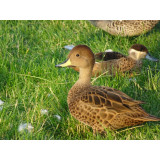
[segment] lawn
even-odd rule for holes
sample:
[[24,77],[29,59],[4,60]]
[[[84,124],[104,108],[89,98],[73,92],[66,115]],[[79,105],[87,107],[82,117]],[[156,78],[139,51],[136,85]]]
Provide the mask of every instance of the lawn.
[[[145,45],[153,56],[160,59],[160,23],[151,31],[142,35],[134,37],[127,37],[113,36],[93,26],[87,21],[0,21],[0,98],[4,103],[0,111],[0,139],[15,139],[50,140],[58,139],[56,140],[94,139],[119,140],[121,139],[126,140],[137,139],[135,140],[154,139],[160,139],[160,122],[153,122],[145,123],[143,126],[132,129],[119,131],[120,132],[107,131],[107,135],[94,135],[91,128],[82,124],[73,118],[70,114],[67,103],[67,93],[78,78],[78,73],[69,68],[56,68],[55,65],[65,60],[69,51],[63,48],[66,45],[71,45],[86,44],[92,49],[94,53],[110,49],[121,52],[127,55],[128,50],[131,45],[137,43]],[[112,77],[108,75],[104,75],[96,79],[93,77],[94,82],[93,85],[103,85],[118,89],[124,92],[136,100],[141,100],[147,102],[141,106],[150,114],[160,117],[160,63],[144,60],[144,64],[140,73],[133,78],[118,76]],[[20,131],[19,125],[27,122],[30,126],[29,130]]]

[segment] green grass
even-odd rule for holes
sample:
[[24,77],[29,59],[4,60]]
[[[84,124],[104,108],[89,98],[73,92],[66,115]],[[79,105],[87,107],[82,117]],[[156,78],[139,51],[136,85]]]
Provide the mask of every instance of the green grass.
[[[80,123],[71,116],[67,104],[67,94],[69,90],[78,78],[78,73],[68,68],[55,68],[55,64],[57,64],[64,61],[69,52],[63,48],[65,45],[74,44],[72,45],[84,44],[88,45],[94,52],[103,51],[110,48],[116,51],[119,51],[127,54],[128,49],[132,44],[139,43],[146,45],[151,54],[155,57],[160,59],[160,27],[159,23],[152,31],[137,37],[115,37],[93,26],[87,21],[0,21],[0,99],[5,102],[3,109],[0,113],[0,139],[66,139],[109,139],[113,140],[124,139],[160,139],[160,122],[152,122],[146,123],[143,127],[132,129],[117,133],[117,132],[108,131],[106,136],[98,134],[94,136],[91,128]],[[144,64],[141,73],[136,78],[136,82],[133,80],[130,81],[128,77],[124,77],[118,76],[114,77],[108,76],[103,76],[95,80],[93,85],[104,85],[121,90],[133,98],[147,102],[141,106],[149,113],[160,117],[160,64],[144,60]],[[31,123],[34,128],[33,132],[18,132],[18,126],[22,123]],[[48,109],[48,115],[41,115],[41,109]],[[60,122],[54,115],[58,115],[62,116]]]

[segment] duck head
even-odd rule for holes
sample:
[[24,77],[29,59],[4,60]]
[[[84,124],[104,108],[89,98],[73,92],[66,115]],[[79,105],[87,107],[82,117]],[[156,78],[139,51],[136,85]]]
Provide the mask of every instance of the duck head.
[[90,81],[94,64],[95,62],[94,54],[93,53],[89,47],[85,45],[79,45],[75,47],[70,51],[70,52],[68,56],[67,60],[60,64],[56,65],[56,67],[76,67],[79,71],[79,80],[77,81],[75,85],[82,85],[82,84],[86,86],[91,85]]
[[155,62],[159,61],[159,60],[153,57],[149,54],[148,49],[143,45],[139,44],[136,44],[132,45],[128,52],[129,52],[129,57],[130,57],[137,61],[143,59],[144,58],[148,59],[152,61],[156,61]]
[[77,67],[81,69],[89,68],[93,68],[95,61],[94,55],[90,48],[88,46],[84,45],[78,45],[74,47],[70,52],[67,58],[68,59],[63,62],[63,63],[56,65],[56,67]]

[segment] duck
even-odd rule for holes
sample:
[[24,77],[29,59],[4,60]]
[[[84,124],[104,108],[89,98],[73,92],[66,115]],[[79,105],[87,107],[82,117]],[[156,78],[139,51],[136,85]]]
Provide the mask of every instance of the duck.
[[91,127],[94,133],[106,133],[107,129],[112,130],[118,130],[123,128],[130,127],[141,124],[145,122],[152,121],[160,121],[160,118],[153,116],[148,113],[141,107],[142,101],[135,100],[124,93],[116,89],[105,86],[93,86],[91,83],[92,71],[94,66],[95,60],[94,55],[92,51],[88,46],[84,45],[77,45],[72,49],[68,55],[67,59],[62,63],[56,65],[55,67],[69,67],[74,66],[79,68],[79,78],[69,91],[68,93],[67,100],[69,110],[72,116],[79,121]]
[[[121,53],[112,51],[102,52],[96,53],[95,56],[96,61],[98,61],[99,62],[95,62],[92,72],[92,76],[95,77],[96,77],[102,74],[106,73],[110,75],[116,75],[116,73],[124,75],[125,72],[129,72],[129,76],[133,76],[132,72],[135,71],[139,71],[142,66],[142,60],[145,58],[151,61],[158,62],[159,60],[151,56],[148,50],[144,45],[140,44],[133,44],[128,51],[128,54],[130,55],[127,56]],[[74,70],[79,72],[79,68],[77,67],[72,67]]]
[[151,30],[159,21],[160,20],[90,20],[91,24],[97,27],[102,29],[112,35],[119,36],[117,35],[125,37],[126,36],[137,36],[141,34],[145,33]]

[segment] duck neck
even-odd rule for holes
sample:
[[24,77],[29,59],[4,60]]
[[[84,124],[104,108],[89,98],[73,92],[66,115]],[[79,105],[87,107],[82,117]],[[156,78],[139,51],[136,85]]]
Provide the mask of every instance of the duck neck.
[[91,67],[89,68],[80,68],[79,77],[79,78],[76,84],[82,84],[86,86],[87,85],[91,85],[91,81],[92,71],[93,68]]
[[136,57],[132,56],[133,55],[128,55],[128,58],[132,59],[133,61],[137,61]]
[[127,52],[129,53],[128,57],[135,61],[140,61],[141,60],[140,53],[137,51],[133,49],[131,49]]

